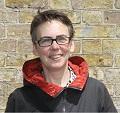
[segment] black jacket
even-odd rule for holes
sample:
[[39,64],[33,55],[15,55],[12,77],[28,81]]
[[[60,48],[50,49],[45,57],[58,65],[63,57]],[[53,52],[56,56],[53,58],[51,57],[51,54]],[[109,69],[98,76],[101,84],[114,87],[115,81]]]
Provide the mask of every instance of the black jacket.
[[116,110],[110,97],[107,90],[103,84],[94,79],[90,78],[89,78],[86,85],[85,89],[82,91],[72,88],[67,88],[62,91],[57,97],[52,97],[47,94],[37,87],[35,86],[25,86],[21,88],[16,89],[10,96],[9,99],[6,110],[6,112],[54,112],[65,112],[63,111],[70,112],[116,112]]
[[[87,75],[82,78],[82,72],[80,75],[80,78],[75,78],[79,80],[77,82],[77,80],[72,83],[69,87],[65,88],[59,88],[57,85],[56,87],[53,85],[49,86],[48,89],[47,89],[46,84],[43,83],[39,85],[38,82],[34,82],[35,78],[31,80],[26,77],[23,79],[25,79],[25,83],[23,87],[17,89],[12,93],[11,94],[8,99],[7,106],[5,111],[8,112],[117,112],[115,107],[109,94],[104,84],[95,79],[88,77]],[[70,64],[70,65],[73,69],[73,70],[78,71],[76,70],[75,70],[77,67]],[[84,63],[80,61],[83,67],[82,68],[83,71],[84,69]],[[53,93],[49,93],[49,91],[52,87]],[[55,91],[57,90],[57,92],[54,92],[53,87],[56,88]],[[42,89],[44,87],[46,87],[47,90]],[[32,71],[36,71],[32,68]],[[84,86],[82,89],[82,85],[84,84]],[[81,66],[79,67],[80,69],[81,67]],[[30,67],[29,70],[31,67],[30,65]]]

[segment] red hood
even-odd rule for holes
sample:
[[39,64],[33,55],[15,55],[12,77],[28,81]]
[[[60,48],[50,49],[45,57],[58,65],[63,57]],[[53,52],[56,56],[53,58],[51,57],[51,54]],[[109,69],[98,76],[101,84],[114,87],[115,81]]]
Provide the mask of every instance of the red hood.
[[[57,85],[50,83],[46,82],[43,76],[40,72],[41,68],[42,70],[42,65],[39,58],[35,58],[37,59],[33,59],[25,62],[23,66],[23,74],[25,81],[29,82],[26,84],[33,84],[37,86],[43,90],[44,91],[51,96],[53,96],[53,97],[59,94],[63,89],[64,88]],[[88,76],[88,66],[84,59],[80,57],[76,56],[69,58],[69,60],[68,65],[72,68],[74,72],[77,76],[75,80],[69,85],[69,87],[82,90],[84,87],[86,83]]]

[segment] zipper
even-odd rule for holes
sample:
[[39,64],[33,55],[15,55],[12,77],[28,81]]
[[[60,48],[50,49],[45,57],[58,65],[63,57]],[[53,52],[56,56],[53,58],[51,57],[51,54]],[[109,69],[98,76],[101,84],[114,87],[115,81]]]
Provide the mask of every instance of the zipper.
[[63,101],[63,107],[62,111],[65,112],[66,112],[66,102],[67,90],[68,89],[64,88]]

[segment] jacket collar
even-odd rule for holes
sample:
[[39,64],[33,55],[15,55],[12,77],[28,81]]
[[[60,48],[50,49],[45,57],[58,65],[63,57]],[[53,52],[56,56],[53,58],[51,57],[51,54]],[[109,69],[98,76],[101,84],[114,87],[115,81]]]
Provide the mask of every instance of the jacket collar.
[[[38,87],[51,96],[55,97],[57,95],[61,92],[64,88],[54,84],[46,82],[44,76],[40,73],[42,69],[42,65],[39,58],[35,58],[37,59],[33,59],[25,62],[23,66],[23,76],[24,78],[28,85],[29,84],[33,84]],[[76,56],[69,58],[69,60],[68,64],[72,69],[76,75],[76,79],[67,87],[74,88],[79,90],[83,90],[83,89],[85,85],[88,77],[88,66],[84,59],[80,57]],[[26,85],[25,83],[24,85]]]

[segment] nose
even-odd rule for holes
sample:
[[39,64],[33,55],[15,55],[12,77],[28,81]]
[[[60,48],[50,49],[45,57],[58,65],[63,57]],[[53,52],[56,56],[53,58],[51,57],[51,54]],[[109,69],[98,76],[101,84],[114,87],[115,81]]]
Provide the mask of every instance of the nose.
[[57,44],[56,40],[53,40],[51,47],[53,49],[59,49],[59,45]]

